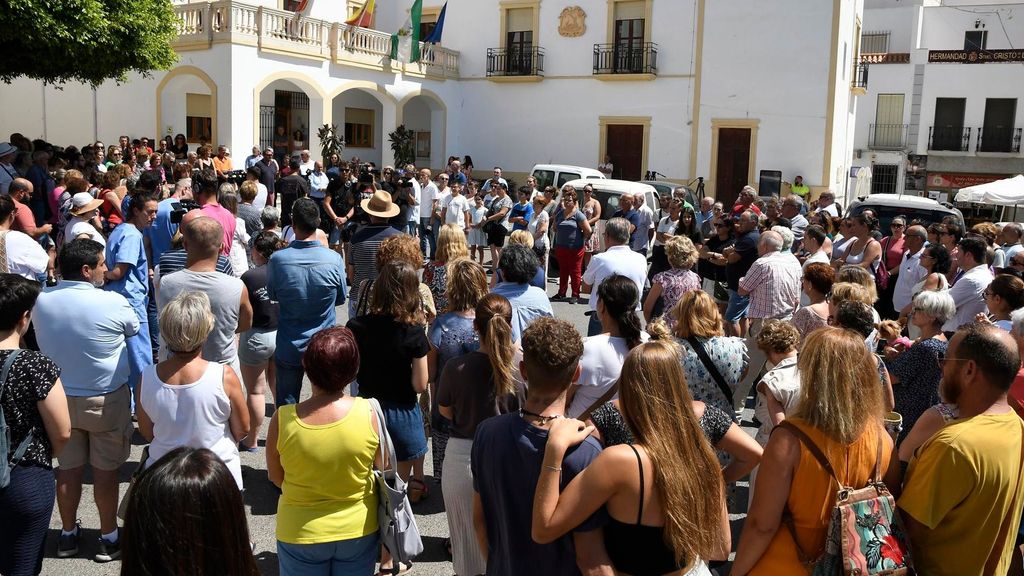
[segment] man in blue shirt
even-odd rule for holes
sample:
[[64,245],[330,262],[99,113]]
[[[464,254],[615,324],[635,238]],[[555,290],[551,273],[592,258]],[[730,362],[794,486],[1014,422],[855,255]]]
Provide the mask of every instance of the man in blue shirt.
[[534,212],[533,206],[530,200],[532,189],[527,186],[523,186],[518,189],[518,203],[511,208],[509,215],[509,221],[513,226],[512,230],[527,230],[529,223],[533,216]]
[[523,332],[535,320],[542,317],[554,317],[550,301],[543,289],[530,284],[537,272],[539,264],[532,250],[521,244],[509,244],[501,253],[498,263],[498,272],[502,280],[492,289],[492,293],[501,295],[508,299],[512,307],[511,337],[513,341],[519,340]]
[[[472,448],[471,463],[474,486],[474,523],[479,541],[486,542],[487,574],[491,576],[548,575],[576,575],[605,567],[610,570],[610,562],[604,547],[602,526],[607,522],[607,514],[600,510],[571,532],[548,544],[537,544],[531,537],[532,515],[535,490],[541,471],[550,422],[565,415],[567,391],[580,375],[579,361],[583,353],[583,343],[578,331],[569,323],[559,319],[543,318],[533,323],[523,334],[522,376],[529,384],[529,393],[522,410],[484,420],[477,428]],[[569,449],[561,464],[560,490],[594,460],[601,451],[600,443],[588,436],[582,443]]]
[[319,209],[315,202],[308,198],[299,198],[292,204],[292,226],[296,238],[288,247],[273,254],[267,266],[267,291],[270,299],[279,303],[279,315],[276,341],[275,364],[277,371],[277,387],[275,398],[278,407],[298,402],[303,378],[302,356],[311,337],[321,330],[334,326],[336,322],[335,306],[344,304],[346,300],[346,279],[343,260],[338,253],[322,246],[316,239],[315,234],[320,222]]
[[153,353],[148,321],[147,304],[149,281],[149,268],[142,231],[151,226],[156,217],[158,202],[154,197],[143,194],[135,194],[129,203],[125,222],[117,226],[108,238],[105,257],[109,268],[105,275],[105,290],[116,292],[125,297],[140,320],[140,332],[128,340],[128,358],[130,373],[129,385],[134,392],[144,369],[153,363]]
[[[619,210],[613,213],[612,218],[623,218],[631,224],[629,241],[628,245],[633,251],[640,252],[646,255],[646,247],[647,229],[641,229],[641,218],[635,204],[633,195],[627,193],[621,195],[619,199]],[[637,248],[642,245],[643,251]]]
[[[131,426],[128,358],[126,341],[140,332],[140,317],[121,294],[100,289],[107,269],[103,245],[91,239],[79,238],[65,245],[61,252],[60,262],[63,278],[57,286],[45,289],[32,309],[39,349],[59,366],[72,422],[71,439],[58,457],[59,465],[57,472],[58,495],[57,500],[63,530],[58,539],[57,557],[69,557],[78,554],[79,529],[76,523],[85,465],[92,466],[94,493],[100,521],[101,537],[99,561],[108,561],[120,554],[116,514],[118,503],[118,470],[129,457]],[[119,228],[132,226],[124,223]]]

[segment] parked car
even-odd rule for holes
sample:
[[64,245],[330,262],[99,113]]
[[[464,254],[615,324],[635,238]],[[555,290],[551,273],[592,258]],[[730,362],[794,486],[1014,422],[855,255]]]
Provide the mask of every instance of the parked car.
[[960,226],[964,227],[964,217],[960,210],[947,203],[940,203],[929,198],[904,194],[872,194],[853,202],[846,212],[846,217],[859,214],[867,209],[871,209],[879,221],[879,226],[883,233],[888,231],[893,218],[897,216],[903,216],[907,219],[908,223],[916,220],[926,226],[932,223],[940,222],[947,216],[954,216]]
[[638,183],[650,185],[656,189],[658,195],[672,194],[676,188],[682,187],[686,190],[685,201],[695,210],[699,209],[699,200],[694,192],[690,187],[672,182],[668,181],[648,180],[643,180]]
[[658,194],[656,189],[651,185],[639,182],[634,182],[622,180],[606,179],[595,180],[591,179],[578,179],[566,183],[576,189],[579,198],[583,199],[583,187],[589,184],[594,188],[594,196],[601,204],[601,219],[595,228],[594,233],[598,234],[599,242],[598,251],[604,251],[603,238],[603,231],[604,223],[611,218],[613,213],[619,208],[619,200],[622,194],[626,193],[633,194],[643,194],[647,206],[655,213],[658,209]]
[[535,178],[538,190],[542,190],[549,185],[553,185],[559,189],[567,182],[579,179],[605,179],[604,175],[595,169],[578,166],[555,164],[537,164],[532,169],[531,174]]

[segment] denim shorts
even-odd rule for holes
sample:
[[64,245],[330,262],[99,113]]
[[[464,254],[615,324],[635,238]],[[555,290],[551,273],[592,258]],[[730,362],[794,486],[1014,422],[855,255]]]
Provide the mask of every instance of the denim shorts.
[[737,291],[730,289],[728,306],[725,315],[725,321],[732,323],[738,322],[746,316],[750,301],[749,296],[740,296]]
[[253,366],[262,365],[272,359],[276,350],[276,330],[262,329],[257,329],[246,330],[240,337],[238,352],[238,358],[241,364]]
[[332,574],[343,574],[357,576],[370,576],[373,572],[379,551],[378,531],[363,537],[324,543],[308,544],[294,544],[277,541],[280,574],[292,576],[316,576]]
[[397,459],[401,462],[414,460],[424,455],[427,451],[427,446],[422,415],[419,405],[415,403],[408,404],[384,401],[380,401],[381,407],[385,417],[387,430],[393,442]]

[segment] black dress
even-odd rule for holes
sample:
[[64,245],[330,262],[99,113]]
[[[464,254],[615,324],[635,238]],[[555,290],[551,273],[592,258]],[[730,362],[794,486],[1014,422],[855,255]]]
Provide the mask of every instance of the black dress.
[[[621,444],[634,444],[634,438],[622,415],[612,402],[608,402],[594,411],[591,416],[591,420],[600,433],[605,447]],[[709,404],[705,404],[705,410],[699,421],[702,431],[712,446],[717,445],[727,433],[733,422],[729,415],[720,409]]]

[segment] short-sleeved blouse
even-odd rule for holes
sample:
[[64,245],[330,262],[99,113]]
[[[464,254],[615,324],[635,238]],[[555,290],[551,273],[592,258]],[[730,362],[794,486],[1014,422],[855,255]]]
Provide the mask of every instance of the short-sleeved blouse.
[[[656,274],[653,278],[653,282],[662,286],[662,296],[665,311],[672,310],[686,292],[701,290],[701,281],[699,276],[691,270],[685,269],[672,269]],[[670,329],[674,326],[676,319],[674,314],[666,314],[664,318]]]
[[805,340],[810,333],[821,328],[827,327],[827,318],[818,315],[813,309],[808,306],[803,306],[795,312],[791,321],[792,325],[796,328],[801,337],[801,341]]
[[431,345],[436,351],[436,372],[438,379],[449,359],[478,350],[480,346],[479,337],[473,326],[474,315],[465,316],[455,312],[449,312],[438,316],[432,324],[428,332],[428,339]]
[[[605,447],[621,444],[634,444],[634,438],[621,413],[611,401],[597,408],[591,415],[591,420],[601,435],[602,441]],[[706,403],[704,412],[699,420],[702,431],[712,446],[717,445],[724,437],[733,423],[729,414]]]
[[423,276],[423,281],[429,288],[432,295],[437,312],[442,313],[447,311],[448,303],[446,293],[447,285],[446,264],[435,260],[424,267]]
[[[52,448],[36,403],[47,397],[60,375],[60,368],[51,360],[39,352],[23,349],[12,365],[0,399],[7,424],[10,428],[11,440],[8,458],[12,457],[14,451],[32,430],[33,437],[20,463],[22,465],[32,465],[51,469]],[[0,350],[0,364],[6,361],[13,350]]]
[[948,341],[932,338],[920,340],[890,362],[888,367],[893,376],[900,380],[892,385],[895,402],[895,411],[903,416],[903,429],[897,441],[902,441],[905,436],[913,427],[919,417],[930,407],[940,402],[939,391],[939,382],[942,376],[942,370],[937,359],[944,356],[948,347]]
[[[729,414],[734,413],[734,408],[687,341],[679,339],[678,341],[684,349],[681,361],[689,389],[694,400],[700,400]],[[731,389],[735,390],[747,370],[749,359],[747,348],[743,338],[733,337],[717,336],[702,341],[707,354]]]

